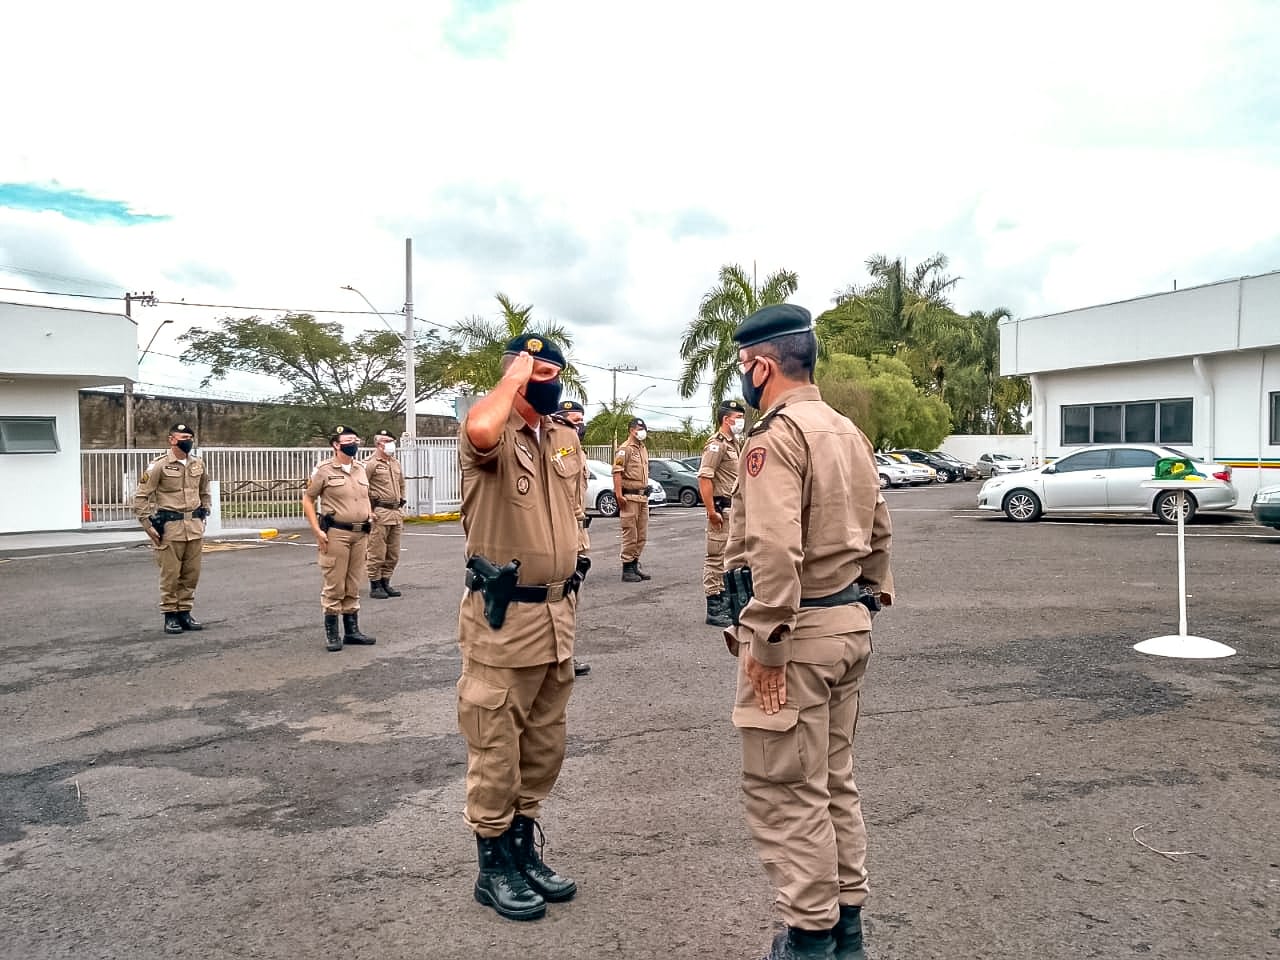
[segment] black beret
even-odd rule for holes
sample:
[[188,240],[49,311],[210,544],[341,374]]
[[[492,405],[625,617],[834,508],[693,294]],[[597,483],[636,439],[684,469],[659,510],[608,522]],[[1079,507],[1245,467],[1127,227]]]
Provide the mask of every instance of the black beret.
[[338,440],[343,434],[350,434],[358,436],[358,432],[352,428],[349,428],[344,425],[336,425],[331,433],[330,438],[331,442]]
[[375,438],[380,437],[384,437],[394,439],[395,435],[386,429],[378,430],[374,435]]
[[630,420],[628,426],[629,429],[635,427],[647,429],[645,422],[642,418],[636,417]]
[[506,345],[503,355],[517,355],[522,352],[528,352],[532,357],[553,363],[562,368],[566,365],[564,356],[559,346],[549,339],[539,334],[523,334],[511,339]]
[[717,418],[721,419],[731,413],[741,413],[745,415],[746,411],[744,406],[740,401],[731,399],[731,400],[722,401],[717,408]]
[[733,338],[740,348],[748,347],[785,336],[812,330],[812,318],[809,310],[797,305],[784,303],[767,306],[753,313],[741,323],[733,334]]
[[572,400],[565,400],[560,403],[559,408],[560,412],[572,412],[576,411],[585,415],[585,408],[580,402]]
[[170,434],[180,434],[185,433],[194,435],[194,431],[187,425],[183,423],[176,423],[171,427]]

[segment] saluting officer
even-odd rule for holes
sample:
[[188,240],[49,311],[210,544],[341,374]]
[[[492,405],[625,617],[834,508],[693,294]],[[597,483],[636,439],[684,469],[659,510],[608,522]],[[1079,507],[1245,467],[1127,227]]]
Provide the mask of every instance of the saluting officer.
[[700,494],[707,514],[706,547],[704,565],[704,592],[706,596],[706,624],[728,628],[732,621],[723,596],[724,553],[729,531],[727,520],[738,478],[738,440],[743,428],[744,405],[736,399],[719,403],[717,410],[717,430],[705,444],[698,473]]
[[164,615],[164,633],[171,634],[202,630],[202,624],[190,616],[201,567],[205,522],[211,506],[208,475],[202,460],[191,455],[194,444],[194,432],[184,423],[175,423],[168,434],[169,451],[150,463],[141,477],[133,501],[134,511],[153,544],[155,558],[160,569],[160,607]]
[[367,572],[370,585],[370,598],[377,599],[400,597],[402,593],[390,585],[390,578],[398,564],[404,519],[403,512],[405,487],[402,467],[396,456],[396,446],[393,434],[383,428],[375,436],[375,452],[363,462],[369,485],[369,494],[374,519],[368,542],[367,559]]
[[646,445],[647,430],[644,420],[638,417],[630,420],[628,439],[617,449],[612,468],[615,499],[620,509],[622,582],[648,581],[652,578],[641,568],[640,557],[647,542],[649,465]]
[[529,920],[544,916],[547,901],[567,901],[576,894],[577,884],[546,866],[534,841],[535,823],[561,769],[565,751],[566,709],[574,681],[573,658],[577,590],[589,561],[580,557],[581,444],[575,430],[553,418],[560,400],[563,353],[545,336],[523,335],[508,341],[502,360],[502,381],[471,408],[459,432],[462,497],[461,513],[469,573],[458,619],[463,672],[458,683],[458,722],[468,746],[465,819],[477,838],[479,869],[473,896],[506,919]]
[[[581,527],[581,538],[579,546],[579,556],[588,556],[590,547],[589,528],[591,519],[586,513],[586,495],[590,474],[587,465],[586,451],[585,447],[581,448],[582,471],[582,486],[578,506],[578,514]],[[553,418],[573,428],[577,434],[581,443],[586,432],[585,409],[581,403],[575,400],[562,400]],[[590,673],[590,665],[575,658],[573,662],[576,676],[584,676]]]
[[[375,643],[375,638],[362,633],[358,625],[359,585],[366,558],[367,536],[373,524],[368,478],[363,465],[354,459],[359,450],[360,439],[355,430],[339,425],[334,428],[330,440],[334,456],[322,462],[313,470],[302,497],[303,510],[317,540],[318,562],[323,578],[321,598],[324,616],[326,651],[341,651],[344,644],[367,645]],[[338,615],[342,616],[343,634],[338,633]]]
[[863,958],[861,910],[867,896],[866,835],[853,768],[853,741],[861,688],[871,648],[872,613],[892,602],[889,513],[880,492],[871,444],[858,428],[823,402],[813,380],[817,346],[808,310],[784,303],[764,308],[748,317],[735,332],[744,400],[764,414],[747,434],[726,559],[726,588],[739,625],[725,631],[727,643],[740,660],[733,722],[741,734],[746,818],[788,929],[775,938],[768,958]]

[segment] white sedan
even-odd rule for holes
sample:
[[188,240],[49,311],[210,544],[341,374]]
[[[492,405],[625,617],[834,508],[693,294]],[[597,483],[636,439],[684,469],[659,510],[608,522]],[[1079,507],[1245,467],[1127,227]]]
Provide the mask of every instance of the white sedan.
[[[588,459],[587,463],[589,475],[586,498],[586,507],[588,511],[594,511],[606,517],[613,517],[618,515],[618,504],[614,495],[612,469],[610,464],[600,461]],[[662,485],[651,479],[648,486],[648,496],[649,508],[666,505],[666,495]]]
[[[1165,523],[1177,523],[1177,492],[1143,488],[1142,484],[1153,479],[1156,462],[1164,457],[1188,458],[1176,449],[1154,445],[1125,445],[1088,448],[1063,457],[1043,468],[990,477],[978,491],[977,508],[1004,512],[1009,519],[1021,522],[1035,521],[1047,512],[1103,513],[1153,513]],[[1195,469],[1209,479],[1202,488],[1187,492],[1184,517],[1188,522],[1198,510],[1228,510],[1237,503],[1229,468],[1196,460]]]
[[975,464],[980,475],[989,477],[1004,474],[1018,472],[1026,469],[1027,463],[1021,458],[1002,453],[983,453]]
[[876,453],[875,460],[878,468],[880,488],[893,487],[920,482],[927,482],[927,478],[923,481],[918,480],[914,465],[905,464]]

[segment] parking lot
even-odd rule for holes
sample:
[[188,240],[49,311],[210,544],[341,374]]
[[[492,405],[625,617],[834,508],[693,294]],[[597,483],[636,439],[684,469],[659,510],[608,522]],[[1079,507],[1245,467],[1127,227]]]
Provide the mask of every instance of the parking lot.
[[[146,548],[0,562],[0,929],[0,956],[16,958],[338,957],[751,958],[763,954],[772,931],[771,895],[740,815],[738,740],[729,720],[736,663],[701,616],[702,509],[655,509],[644,559],[651,583],[620,584],[616,520],[593,523],[594,562],[579,614],[579,656],[593,667],[570,701],[568,762],[545,813],[548,862],[579,880],[580,895],[534,924],[505,923],[471,900],[475,846],[461,818],[465,749],[455,727],[456,612],[463,568],[458,524],[409,527],[396,600],[365,601],[360,623],[378,645],[324,653],[313,546],[304,540],[209,546],[195,611],[207,630],[174,638],[162,634],[153,564]],[[1135,641],[1177,631],[1175,539],[1156,519],[1061,518],[1021,525],[973,509],[978,483],[890,491],[898,604],[878,619],[857,739],[858,775],[871,842],[867,954],[873,958],[1256,958],[1280,956],[1280,532],[1254,526],[1246,515],[1200,519],[1187,530],[1190,630],[1236,647],[1237,656],[1217,661],[1158,660],[1132,651]]]

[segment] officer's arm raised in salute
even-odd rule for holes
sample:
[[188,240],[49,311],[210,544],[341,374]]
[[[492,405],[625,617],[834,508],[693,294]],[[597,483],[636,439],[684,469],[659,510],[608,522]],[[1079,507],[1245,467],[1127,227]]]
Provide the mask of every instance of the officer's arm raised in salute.
[[[466,419],[467,438],[478,451],[491,451],[499,442],[506,426],[517,394],[531,379],[535,368],[535,361],[528,352],[522,352],[513,357],[498,385],[484,397],[479,400],[469,412]],[[550,368],[552,364],[544,364]]]

